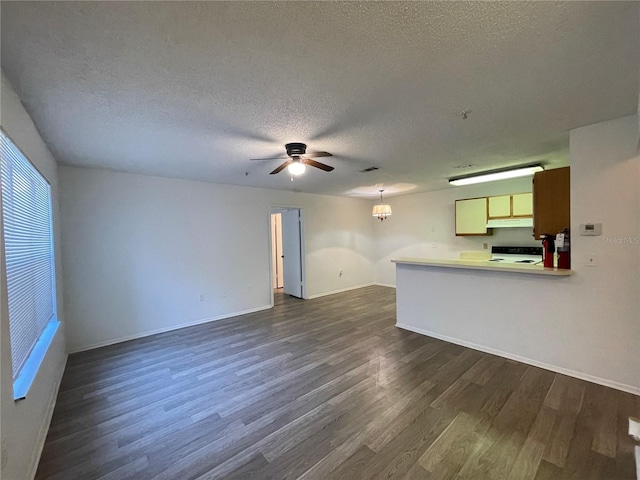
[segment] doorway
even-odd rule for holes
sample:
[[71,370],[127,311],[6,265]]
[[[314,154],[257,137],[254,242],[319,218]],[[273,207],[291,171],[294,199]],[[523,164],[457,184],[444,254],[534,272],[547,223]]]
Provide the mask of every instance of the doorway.
[[273,289],[283,289],[283,269],[282,246],[282,213],[271,213],[271,246],[272,282]]
[[270,212],[271,266],[272,304],[279,304],[292,297],[300,299],[305,298],[306,292],[304,269],[304,245],[303,212],[301,208],[285,208],[273,207]]

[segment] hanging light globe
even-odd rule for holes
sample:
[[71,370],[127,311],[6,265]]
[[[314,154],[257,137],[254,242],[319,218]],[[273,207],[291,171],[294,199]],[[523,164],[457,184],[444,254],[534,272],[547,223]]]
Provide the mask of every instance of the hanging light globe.
[[298,160],[294,160],[293,163],[289,164],[287,168],[289,173],[294,176],[298,176],[304,173],[306,169],[306,167],[302,162]]

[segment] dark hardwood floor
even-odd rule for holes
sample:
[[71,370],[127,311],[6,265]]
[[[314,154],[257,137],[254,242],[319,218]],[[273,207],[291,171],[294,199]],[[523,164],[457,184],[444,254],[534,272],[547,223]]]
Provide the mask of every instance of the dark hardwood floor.
[[381,478],[430,479],[634,479],[633,442],[626,436],[628,415],[640,416],[640,397],[395,328],[395,290],[383,287],[370,287],[313,300],[286,302],[270,310],[179,330],[70,356],[36,479],[136,479],[348,479]]
[[274,288],[273,290],[274,302],[274,306],[282,305],[286,303],[293,303],[302,301],[301,299],[294,297],[284,293],[284,288]]

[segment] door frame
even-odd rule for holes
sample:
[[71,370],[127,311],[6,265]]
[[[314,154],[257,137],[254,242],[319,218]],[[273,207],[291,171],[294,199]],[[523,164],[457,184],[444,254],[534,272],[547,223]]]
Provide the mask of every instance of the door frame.
[[[282,213],[270,213],[271,221],[271,241],[274,242],[271,246],[271,260],[273,267],[271,272],[272,276],[272,285],[274,289],[284,287],[284,279],[282,251]],[[278,258],[278,253],[280,253],[281,258]],[[275,220],[277,217],[280,221],[279,222]]]
[[302,299],[307,299],[307,284],[306,261],[306,245],[305,241],[306,235],[306,218],[304,208],[299,206],[276,204],[270,204],[267,216],[268,235],[269,273],[269,289],[272,308],[274,305],[274,297],[273,292],[274,288],[273,281],[273,271],[275,267],[273,263],[272,252],[273,246],[271,236],[271,214],[276,213],[281,213],[284,211],[296,209],[300,211],[300,238],[301,260],[302,292]]

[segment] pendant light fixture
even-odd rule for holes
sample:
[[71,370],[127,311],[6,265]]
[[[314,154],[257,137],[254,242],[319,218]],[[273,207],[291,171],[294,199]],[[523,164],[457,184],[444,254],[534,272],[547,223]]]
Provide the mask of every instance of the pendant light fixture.
[[372,216],[377,217],[380,221],[384,221],[388,216],[392,215],[391,206],[387,204],[383,204],[383,199],[382,194],[384,189],[379,190],[380,194],[380,204],[373,207]]

